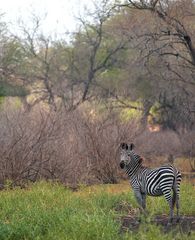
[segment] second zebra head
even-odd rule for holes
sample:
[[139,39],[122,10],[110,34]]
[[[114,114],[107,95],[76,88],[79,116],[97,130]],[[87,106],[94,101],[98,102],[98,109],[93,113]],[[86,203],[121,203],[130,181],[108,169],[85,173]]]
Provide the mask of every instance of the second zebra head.
[[120,166],[122,169],[127,168],[127,167],[131,169],[132,168],[133,168],[138,165],[141,165],[142,159],[142,158],[133,151],[134,147],[134,145],[133,143],[129,144],[125,143],[121,143],[120,148],[121,149],[120,156]]

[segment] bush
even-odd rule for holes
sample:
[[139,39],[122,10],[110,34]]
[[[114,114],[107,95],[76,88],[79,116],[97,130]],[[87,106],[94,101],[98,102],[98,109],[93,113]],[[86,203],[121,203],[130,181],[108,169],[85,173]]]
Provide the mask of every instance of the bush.
[[75,185],[82,183],[116,183],[121,174],[118,165],[119,160],[118,149],[121,141],[132,141],[136,133],[138,124],[134,121],[122,124],[116,115],[110,113],[96,119],[92,118],[82,110],[76,110],[73,112],[67,112],[63,110],[55,112],[38,106],[29,112],[25,112],[20,109],[14,109],[1,111],[0,115],[0,155],[1,153],[0,166],[1,170],[0,175],[0,181],[4,184],[8,179],[11,186],[26,181],[35,181],[39,179],[52,179],[58,180],[66,184]]

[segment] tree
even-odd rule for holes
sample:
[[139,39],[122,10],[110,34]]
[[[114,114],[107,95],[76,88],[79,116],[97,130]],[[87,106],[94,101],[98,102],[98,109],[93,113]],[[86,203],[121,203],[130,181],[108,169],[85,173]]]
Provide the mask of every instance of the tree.
[[[162,118],[167,120],[163,123],[165,127],[169,127],[173,129],[186,128],[192,128],[195,124],[195,117],[194,113],[195,105],[195,98],[194,94],[195,86],[195,81],[194,77],[195,69],[194,38],[195,30],[193,26],[195,7],[193,1],[188,0],[182,1],[161,0],[141,1],[133,1],[129,0],[127,4],[120,4],[120,6],[130,10],[142,13],[147,13],[147,20],[141,24],[148,27],[142,28],[142,33],[138,32],[134,35],[138,43],[137,47],[141,53],[143,63],[151,77],[159,76],[158,78],[158,84],[155,85],[158,95],[156,93],[156,99],[160,104],[159,110],[162,114]],[[159,71],[157,76],[154,67]],[[145,15],[139,17],[146,19]]]
[[0,95],[1,97],[10,96],[18,96],[22,97],[27,95],[28,91],[24,85],[22,79],[20,79],[16,77],[16,73],[18,70],[22,65],[24,55],[19,41],[10,35],[5,22],[1,21],[0,24]]
[[63,40],[53,40],[51,36],[44,36],[40,29],[41,24],[41,20],[38,16],[33,16],[32,22],[32,26],[28,27],[23,24],[20,26],[22,33],[20,37],[16,36],[14,37],[21,43],[21,47],[24,53],[24,61],[22,66],[18,70],[17,74],[23,79],[24,83],[30,87],[32,93],[36,96],[33,101],[29,103],[26,99],[23,99],[27,110],[30,110],[32,107],[41,102],[46,102],[52,110],[57,110],[59,97],[61,97],[59,90],[62,82],[64,83],[63,85],[67,86],[66,82],[67,82],[66,74],[67,64],[67,50],[68,48],[66,42]]
[[76,101],[72,101],[72,107],[73,109],[80,104],[90,99],[96,95],[97,89],[103,87],[101,75],[115,66],[121,54],[126,50],[128,45],[130,41],[129,36],[118,36],[115,32],[111,31],[112,24],[111,26],[110,22],[116,12],[109,4],[109,1],[102,1],[100,5],[96,7],[95,12],[87,14],[94,17],[89,21],[81,17],[78,19],[81,23],[80,31],[75,34],[75,38],[72,44],[72,48],[68,49],[69,62],[67,71],[66,75],[69,80],[71,85],[72,95],[73,96],[74,89],[77,93],[77,97]]
[[80,17],[79,20],[81,24],[80,28],[73,37],[72,43],[68,45],[64,40],[53,41],[51,37],[46,37],[39,31],[40,23],[40,18],[34,17],[33,21],[33,27],[29,28],[25,26],[21,26],[22,32],[22,38],[17,37],[23,51],[25,60],[22,67],[18,73],[25,82],[31,85],[37,81],[41,82],[43,86],[42,92],[32,105],[33,105],[40,101],[47,101],[55,110],[59,104],[55,101],[61,102],[67,110],[73,110],[82,103],[98,95],[99,94],[98,89],[103,89],[101,74],[108,71],[116,65],[121,54],[123,54],[129,43],[130,39],[126,36],[120,36],[112,31],[112,25],[110,25],[110,19],[116,14],[116,10],[111,7],[109,1],[103,1],[98,6],[97,4],[93,13],[88,12],[87,15],[90,19]]

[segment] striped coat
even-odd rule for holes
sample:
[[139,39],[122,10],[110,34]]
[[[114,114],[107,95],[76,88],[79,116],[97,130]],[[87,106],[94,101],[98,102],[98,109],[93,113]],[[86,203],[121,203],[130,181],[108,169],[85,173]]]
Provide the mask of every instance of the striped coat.
[[134,152],[133,147],[135,146],[132,144],[129,145],[125,143],[122,143],[121,146],[120,167],[125,170],[130,179],[130,183],[134,191],[136,199],[142,210],[145,210],[146,206],[146,195],[153,196],[160,196],[164,195],[168,203],[170,208],[170,212],[169,221],[171,222],[173,218],[173,213],[174,207],[176,204],[177,212],[177,217],[179,220],[179,196],[180,190],[181,174],[174,166],[170,164],[164,165],[158,168],[152,169],[142,166],[142,158]]

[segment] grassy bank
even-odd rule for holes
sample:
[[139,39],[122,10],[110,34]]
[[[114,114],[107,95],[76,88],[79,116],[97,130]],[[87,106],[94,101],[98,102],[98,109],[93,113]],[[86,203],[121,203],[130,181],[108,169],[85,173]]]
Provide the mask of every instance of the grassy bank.
[[[88,187],[81,186],[77,192],[73,192],[59,184],[41,182],[30,186],[26,189],[5,190],[0,192],[0,239],[11,239],[15,240],[28,239],[58,239],[75,239],[82,240],[105,239],[105,240],[130,239],[165,239],[195,239],[194,233],[188,236],[179,232],[173,235],[172,233],[162,234],[159,228],[154,225],[146,224],[142,224],[138,232],[130,232],[122,233],[120,230],[120,216],[127,214],[125,208],[117,209],[118,205],[132,204],[132,208],[137,207],[134,197],[127,182],[115,185],[103,185]],[[190,184],[184,183],[181,190],[181,213],[184,215],[195,215],[195,205],[194,201],[195,197],[194,187]],[[149,197],[147,202],[149,211],[152,216],[157,214],[168,213],[168,206],[163,198],[153,198]]]

